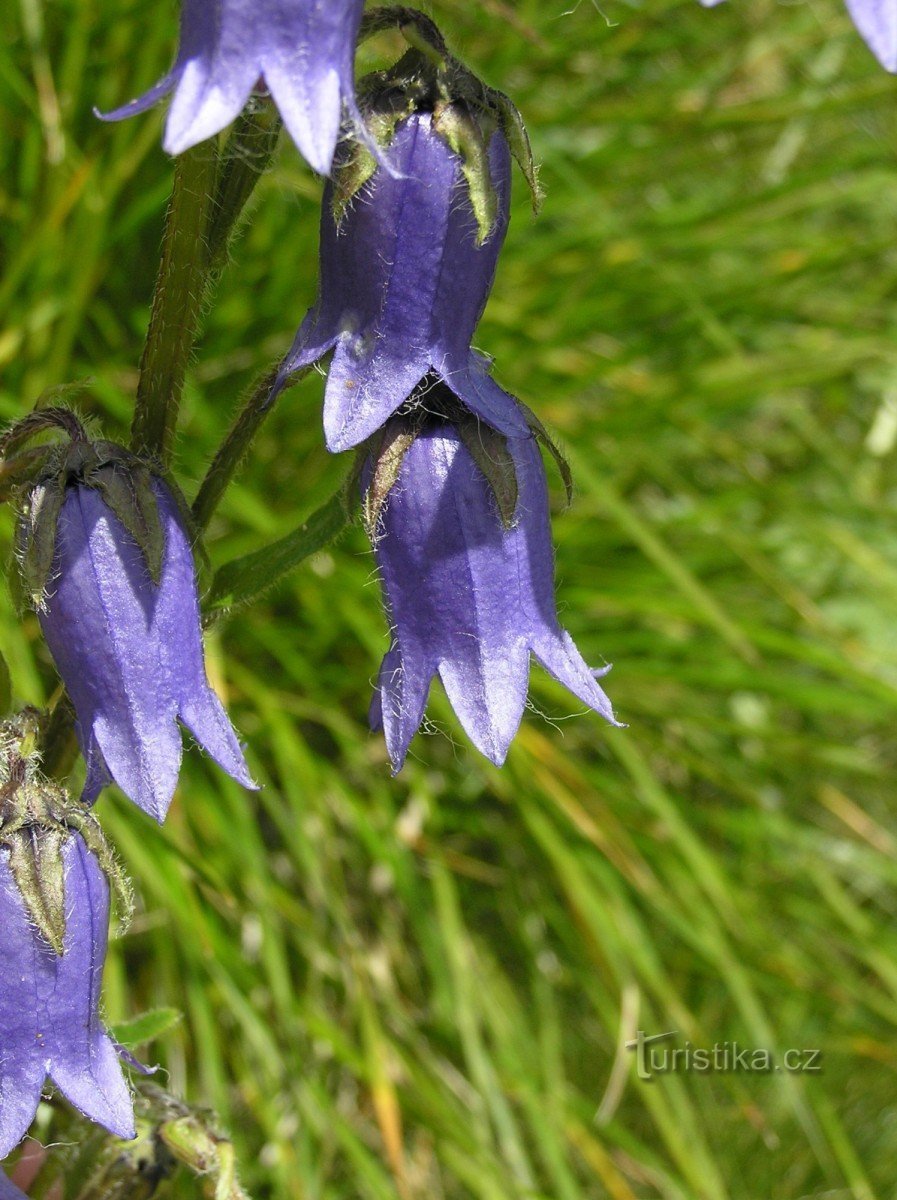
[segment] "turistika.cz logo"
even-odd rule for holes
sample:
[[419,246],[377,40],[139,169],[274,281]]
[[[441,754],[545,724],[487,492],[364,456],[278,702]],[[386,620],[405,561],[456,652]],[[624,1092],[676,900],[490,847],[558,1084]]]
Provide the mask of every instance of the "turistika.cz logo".
[[641,1080],[651,1081],[656,1075],[678,1073],[773,1073],[783,1071],[789,1073],[819,1073],[822,1069],[822,1049],[789,1047],[778,1053],[767,1048],[747,1047],[735,1041],[716,1042],[711,1046],[696,1046],[690,1040],[681,1045],[672,1045],[670,1040],[678,1036],[678,1031],[671,1031],[650,1035],[638,1029],[635,1039],[625,1042],[626,1048],[635,1052],[637,1075]]

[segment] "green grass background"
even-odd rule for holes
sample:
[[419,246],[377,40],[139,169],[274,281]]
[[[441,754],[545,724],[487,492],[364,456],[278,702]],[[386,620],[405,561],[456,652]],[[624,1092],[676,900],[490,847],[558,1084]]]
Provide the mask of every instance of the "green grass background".
[[[503,771],[476,755],[435,687],[431,728],[396,781],[364,718],[385,635],[372,559],[359,529],[310,560],[263,602],[218,626],[208,640],[209,668],[246,740],[262,792],[249,796],[193,752],[164,830],[111,793],[98,808],[140,891],[138,918],[110,950],[105,1011],[116,1022],[155,1005],[175,1005],[185,1019],[147,1050],[176,1092],[216,1108],[238,1144],[244,1181],[257,1198],[328,1200],[655,1200],[866,1199],[897,1196],[897,831],[893,830],[897,701],[897,478],[897,177],[894,81],[876,65],[838,1],[732,3],[708,12],[692,1],[435,0],[430,7],[458,54],[517,101],[529,125],[548,200],[537,222],[518,178],[511,230],[477,344],[495,356],[497,377],[554,428],[576,471],[576,500],[555,519],[561,616],[591,663],[615,662],[607,687],[628,730],[612,731],[535,669],[530,712]],[[136,95],[166,69],[176,41],[176,9],[164,0],[8,0],[0,17],[0,416],[20,416],[45,387],[90,376],[89,410],[112,436],[126,433],[172,168],[159,148],[160,113],[105,127],[90,112]],[[190,375],[177,454],[178,478],[191,494],[248,381],[286,348],[315,291],[318,183],[285,142],[220,283]],[[209,532],[216,565],[285,533],[328,496],[345,466],[323,450],[319,416],[322,381],[317,375],[283,398]],[[678,1043],[822,1048],[820,1074],[681,1074],[640,1082],[622,1042],[636,1030],[679,1030]],[[33,618],[21,625],[4,595],[0,639],[20,701],[44,702],[56,683]]]

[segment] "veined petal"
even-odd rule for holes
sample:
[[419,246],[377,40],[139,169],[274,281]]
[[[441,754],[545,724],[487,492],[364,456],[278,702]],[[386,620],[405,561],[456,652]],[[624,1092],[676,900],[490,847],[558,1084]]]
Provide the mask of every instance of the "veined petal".
[[0,849],[0,1027],[5,1032],[0,1043],[0,1159],[6,1157],[23,1139],[34,1119],[46,1074],[38,1024],[40,1020],[35,1002],[35,971],[40,947],[25,915],[25,909],[8,866],[8,853]]
[[[476,748],[496,766],[502,766],[522,718],[528,689],[529,649],[522,643],[504,648],[498,653],[491,653],[490,639],[481,625],[479,645],[470,638],[467,645],[455,644],[453,657],[441,661],[439,674],[456,715]],[[485,623],[484,614],[479,614],[481,621]]]
[[98,863],[79,836],[72,837],[63,851],[68,915],[64,954],[59,958],[50,954],[54,980],[43,999],[48,1019],[45,1041],[50,1076],[68,1100],[89,1118],[123,1139],[135,1137],[131,1096],[114,1046],[99,1019],[99,1001],[107,942],[109,908],[108,885]]
[[158,600],[154,616],[153,635],[159,647],[161,668],[167,680],[167,690],[176,699],[176,713],[193,734],[198,742],[224,770],[244,786],[254,786],[237,738],[221,703],[208,682],[205,667],[201,631],[201,621],[192,550],[175,504],[164,484],[157,480],[154,487],[165,533],[166,548]]
[[192,548],[168,488],[157,478],[152,485],[165,541],[160,581],[153,581],[140,548],[96,489],[79,484],[69,488],[56,528],[54,580],[40,618],[46,640],[76,709],[76,729],[88,769],[83,799],[90,804],[110,778],[139,806],[161,823],[175,791],[183,752],[179,716],[217,762],[243,785],[253,786],[237,738],[206,677]]
[[381,348],[377,342],[372,352],[359,352],[356,339],[348,337],[337,345],[329,372],[324,401],[324,428],[327,447],[331,452],[339,452],[356,446],[374,433],[405,401],[426,373],[430,364],[425,350],[414,351],[409,346],[407,355],[403,355],[401,343],[393,349],[387,343]]
[[460,168],[460,159],[455,160],[454,192],[445,233],[446,252],[442,257],[432,316],[432,339],[435,356],[442,352],[461,361],[466,356],[493,284],[499,255],[505,240],[510,217],[511,157],[507,141],[502,133],[496,132],[491,137],[488,152],[491,178],[497,199],[497,213],[494,226],[484,242],[477,243],[478,229],[465,178]]
[[410,743],[422,721],[431,682],[435,672],[435,665],[424,660],[412,645],[404,654],[398,645],[392,645],[382,662],[371,708],[370,721],[372,730],[383,729],[387,748],[395,773],[399,771],[404,763]]
[[[97,713],[92,726],[92,733],[111,777],[128,798],[159,823],[163,822],[174,795],[179,774],[183,751],[181,736],[176,724],[174,707],[169,707],[166,711],[154,714],[149,722],[122,723],[118,714]],[[90,782],[94,787],[99,776],[93,775]]]
[[568,633],[559,628],[555,635],[542,638],[532,647],[536,657],[550,674],[581,700],[615,726],[622,727],[615,717],[610,700],[597,682],[597,678],[608,674],[609,667],[594,669],[588,666]]
[[174,91],[163,144],[169,153],[177,154],[220,132],[237,117],[259,79],[264,79],[282,114],[285,125],[316,171],[329,172],[345,100],[354,108],[352,59],[364,0],[183,0],[179,51],[172,72],[145,96],[106,115],[106,119],[119,119],[145,110],[169,91]]
[[229,70],[216,69],[216,64],[204,60],[191,60],[184,64],[172,101],[166,123],[163,147],[170,155],[177,155],[213,136],[229,125],[242,111],[259,77],[259,66],[251,59],[237,60]]
[[499,386],[484,368],[481,357],[472,351],[468,353],[466,361],[446,359],[431,364],[455,395],[474,413],[499,432],[514,438],[530,438],[530,429],[522,409],[516,399]]

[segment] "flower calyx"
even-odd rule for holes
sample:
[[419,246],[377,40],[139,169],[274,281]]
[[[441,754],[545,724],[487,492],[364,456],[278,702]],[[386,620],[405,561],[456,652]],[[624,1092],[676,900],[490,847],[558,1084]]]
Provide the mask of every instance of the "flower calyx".
[[32,923],[46,943],[61,957],[65,949],[66,913],[63,850],[72,834],[80,834],[89,850],[94,853],[117,898],[122,919],[126,924],[132,908],[132,897],[126,877],[96,818],[82,805],[71,799],[64,786],[42,774],[38,746],[46,724],[46,715],[31,707],[0,723],[0,849],[7,851],[10,870]]
[[452,425],[490,487],[503,528],[507,530],[514,526],[518,495],[517,479],[513,456],[508,447],[508,439],[471,413],[439,378],[431,374],[426,377],[402,408],[363,446],[360,461],[364,462],[362,516],[366,531],[372,542],[376,542],[380,519],[390,492],[397,482],[405,456],[419,435],[439,425]]
[[[158,584],[161,577],[165,545],[164,533],[152,480],[162,474],[157,464],[112,442],[91,438],[80,419],[68,408],[54,407],[35,410],[0,438],[0,471],[9,451],[38,434],[58,429],[65,435],[63,441],[40,447],[41,455],[33,472],[17,489],[19,513],[16,547],[21,579],[29,603],[38,610],[43,610],[53,567],[57,522],[69,488],[81,485],[98,491],[112,514],[121,522],[141,551],[151,578]],[[167,481],[181,509],[187,508],[175,488]]]
[[[443,36],[431,19],[414,9],[402,5],[371,9],[362,22],[361,39],[388,28],[397,28],[411,47],[392,68],[368,75],[358,84],[358,103],[372,141],[384,151],[388,149],[399,123],[416,112],[433,112],[433,129],[461,159],[463,174],[476,221],[478,245],[486,241],[497,224],[499,203],[489,164],[488,147],[495,132],[502,132],[529,185],[534,211],[538,211],[542,198],[530,142],[520,113],[506,94],[489,87],[448,52]],[[334,169],[333,210],[336,221],[380,165],[369,144],[357,139],[342,143]]]

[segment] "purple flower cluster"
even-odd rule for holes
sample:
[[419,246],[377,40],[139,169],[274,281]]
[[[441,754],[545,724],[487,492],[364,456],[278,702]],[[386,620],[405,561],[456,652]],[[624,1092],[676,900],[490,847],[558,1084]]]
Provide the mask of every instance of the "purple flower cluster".
[[[592,672],[557,619],[547,491],[539,447],[523,407],[491,378],[488,361],[471,344],[488,297],[510,217],[510,152],[504,132],[495,128],[486,141],[485,169],[496,200],[496,216],[487,237],[481,237],[462,154],[450,145],[431,111],[414,113],[397,125],[387,150],[391,170],[380,165],[341,212],[333,197],[340,181],[328,186],[322,210],[319,295],[283,365],[275,392],[291,374],[333,351],[324,398],[324,430],[330,450],[348,449],[373,436],[396,412],[409,423],[406,450],[371,531],[393,638],[381,668],[371,712],[372,727],[383,729],[394,770],[400,769],[424,714],[431,681],[438,674],[462,725],[476,747],[497,765],[503,763],[527,702],[530,653],[586,704],[615,724],[611,704],[595,679],[609,668]],[[508,526],[501,520],[488,478],[459,437],[454,421],[480,423],[501,436],[509,453],[518,497]],[[377,468],[376,448],[367,463],[366,491]]]
[[[534,185],[529,148],[516,110],[451,59],[428,19],[404,7],[385,11],[397,25],[417,22],[407,57],[355,96],[352,67],[364,0],[183,0],[180,49],[170,73],[143,97],[108,115],[130,117],[171,93],[164,145],[174,155],[218,133],[239,114],[253,92],[269,94],[301,152],[328,180],[322,209],[319,290],[271,389],[270,404],[295,374],[331,354],[322,417],[330,451],[358,448],[359,478],[392,633],[370,709],[372,725],[383,730],[394,769],[400,770],[424,715],[432,680],[437,675],[473,744],[497,766],[504,761],[526,705],[532,655],[583,704],[615,723],[611,704],[597,681],[609,668],[591,669],[558,621],[547,491],[538,420],[493,380],[490,361],[473,346],[509,223],[512,150]],[[55,428],[67,433],[66,444],[39,448],[40,465],[22,490],[18,548],[22,580],[74,710],[74,729],[87,767],[84,789],[74,816],[65,790],[40,775],[30,718],[0,728],[0,1160],[26,1135],[48,1078],[87,1117],[123,1139],[135,1136],[132,1104],[117,1048],[99,1020],[99,998],[109,919],[109,881],[118,879],[88,809],[110,782],[161,823],[174,796],[182,760],[181,724],[229,775],[248,789],[254,786],[237,736],[206,675],[190,515],[149,449],[138,454],[90,437],[68,409],[45,407],[3,437],[3,447]],[[0,1200],[18,1200],[19,1192],[0,1171]]]

